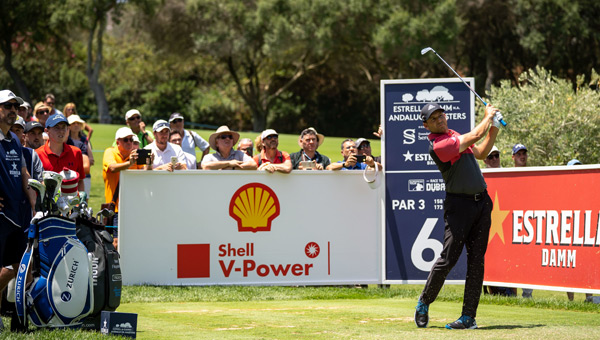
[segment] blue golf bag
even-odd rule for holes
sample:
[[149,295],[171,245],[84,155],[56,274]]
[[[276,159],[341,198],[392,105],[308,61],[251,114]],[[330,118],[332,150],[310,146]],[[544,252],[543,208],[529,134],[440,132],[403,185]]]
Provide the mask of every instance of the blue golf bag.
[[[30,225],[28,246],[22,258],[17,275],[15,301],[17,315],[21,324],[26,327],[28,320],[38,327],[77,327],[81,325],[81,320],[90,313],[94,305],[93,296],[92,268],[87,249],[76,236],[76,227],[75,222],[64,217],[58,216],[47,216]],[[26,281],[28,272],[32,272],[33,280],[30,285]]]

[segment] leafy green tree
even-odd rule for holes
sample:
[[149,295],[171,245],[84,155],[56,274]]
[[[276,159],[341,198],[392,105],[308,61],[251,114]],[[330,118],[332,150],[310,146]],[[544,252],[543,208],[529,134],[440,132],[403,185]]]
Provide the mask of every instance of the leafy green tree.
[[600,24],[598,20],[600,13],[600,2],[591,0],[511,0],[509,2],[516,16],[515,29],[518,34],[520,44],[528,54],[533,63],[522,63],[527,68],[537,65],[553,71],[558,76],[570,79],[573,84],[577,84],[577,76],[582,74],[589,77],[593,67],[597,66],[597,61],[600,56]]
[[283,0],[261,0],[241,2],[234,0],[191,0],[190,5],[191,13],[197,17],[198,29],[194,35],[195,47],[198,52],[212,56],[225,65],[240,95],[253,114],[253,130],[258,131],[265,129],[268,116],[273,103],[306,73],[323,65],[329,59],[329,51],[326,46],[332,39],[332,26],[342,19],[345,3],[329,0],[310,1],[306,0],[289,1]]
[[0,3],[0,13],[2,13],[2,20],[0,20],[0,49],[4,55],[3,62],[3,66],[11,78],[16,87],[15,91],[27,101],[31,101],[31,95],[27,85],[20,72],[13,64],[13,47],[18,48],[28,44],[49,44],[51,39],[55,38],[58,34],[52,30],[48,24],[47,19],[50,15],[50,9],[54,1],[36,0],[31,1],[9,0],[2,0]]
[[[499,87],[492,87],[491,94],[494,105],[503,111],[509,126],[501,131],[496,144],[501,151],[502,166],[514,166],[511,157],[512,146],[518,142],[527,146],[529,155],[528,165],[541,166],[564,165],[571,159],[576,158],[585,164],[597,163],[600,158],[600,151],[594,141],[594,137],[600,135],[600,116],[597,111],[597,104],[600,100],[600,93],[585,83],[583,74],[577,77],[577,85],[575,89],[569,81],[553,76],[551,72],[541,67],[522,73],[519,86],[513,86],[509,80],[502,81]],[[592,80],[590,84],[597,88],[600,78],[597,73],[592,69]]]
[[[98,118],[101,123],[110,123],[111,119],[109,112],[109,108],[104,86],[100,80],[100,76],[103,64],[103,57],[104,37],[109,23],[118,25],[124,12],[124,9],[128,2],[116,0],[67,0],[54,7],[51,19],[51,24],[55,27],[62,27],[77,28],[87,33],[87,53],[85,73],[88,79],[89,86],[94,95],[98,112]],[[153,1],[140,1],[131,1],[128,3],[141,4],[140,9],[151,11],[154,5]]]

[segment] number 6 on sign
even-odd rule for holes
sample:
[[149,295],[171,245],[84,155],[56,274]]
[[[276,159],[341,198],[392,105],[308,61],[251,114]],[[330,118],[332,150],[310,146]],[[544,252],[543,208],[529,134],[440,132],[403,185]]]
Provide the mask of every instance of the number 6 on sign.
[[[434,263],[440,255],[443,248],[442,243],[436,239],[429,238],[439,218],[427,218],[413,245],[411,252],[411,259],[415,267],[420,270],[428,272],[430,271]],[[423,258],[423,251],[426,249],[431,249],[434,253],[434,258],[430,261],[425,261]]]

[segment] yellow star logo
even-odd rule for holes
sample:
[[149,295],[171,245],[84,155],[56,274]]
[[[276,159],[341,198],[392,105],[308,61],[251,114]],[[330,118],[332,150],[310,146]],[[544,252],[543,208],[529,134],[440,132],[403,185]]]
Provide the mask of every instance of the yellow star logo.
[[505,219],[510,212],[510,210],[502,211],[499,207],[498,193],[496,191],[494,202],[494,206],[491,215],[491,220],[492,222],[489,235],[488,244],[490,243],[493,238],[496,234],[498,235],[503,244],[505,244],[504,237],[503,228],[502,226]]

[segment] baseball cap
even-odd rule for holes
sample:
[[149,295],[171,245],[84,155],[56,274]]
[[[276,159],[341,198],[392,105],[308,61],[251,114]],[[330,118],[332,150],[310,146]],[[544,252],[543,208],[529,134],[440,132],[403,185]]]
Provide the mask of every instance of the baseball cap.
[[440,110],[444,111],[444,110],[441,106],[436,103],[428,103],[423,106],[423,107],[421,111],[421,118],[423,122],[426,122],[434,111]]
[[169,122],[170,123],[177,119],[184,119],[184,118],[180,113],[176,112],[170,115]]
[[165,128],[170,130],[170,126],[168,122],[164,120],[157,120],[153,125],[153,131],[156,132],[162,131]]
[[25,133],[27,133],[32,130],[36,128],[38,128],[42,130],[43,132],[44,128],[38,121],[29,121],[31,122],[27,122],[25,128]]
[[71,114],[67,119],[69,123],[69,124],[78,123],[85,124],[85,121],[81,119],[79,115]]
[[31,108],[31,106],[28,102],[24,101],[20,106],[20,107]]
[[65,122],[68,126],[69,124],[69,123],[65,116],[61,114],[56,113],[56,114],[49,116],[46,122],[46,123],[45,127],[48,128],[54,127],[55,126],[61,122]]
[[494,145],[490,151],[487,156],[491,155],[492,153],[497,152],[499,153],[499,149]]
[[141,113],[136,109],[132,109],[128,111],[127,110],[125,117],[126,121],[127,120],[135,115],[139,115],[141,118]]
[[273,129],[266,129],[268,130],[264,130],[261,135],[261,140],[265,139],[267,137],[273,135],[277,135],[278,137],[278,133]]
[[140,141],[137,135],[134,134],[132,137],[134,143],[140,143]]
[[580,165],[582,164],[579,160],[575,159],[570,160],[567,164],[569,166],[576,165]]
[[15,95],[12,91],[8,90],[1,90],[0,93],[0,103],[5,103],[9,101],[14,99],[15,100],[20,104],[23,104],[24,102],[25,101],[21,98]]
[[22,127],[24,130],[26,126],[26,124],[23,118],[19,116],[17,116],[17,118],[13,125],[18,125]]
[[365,138],[360,138],[356,140],[355,145],[356,148],[360,147],[360,145],[364,142],[370,143],[370,141]]
[[115,135],[115,140],[122,139],[120,138],[125,138],[129,136],[133,136],[135,135],[132,130],[128,127],[122,127],[118,129]]
[[514,156],[518,151],[523,150],[527,151],[527,148],[522,144],[516,144],[513,146],[512,153]]

